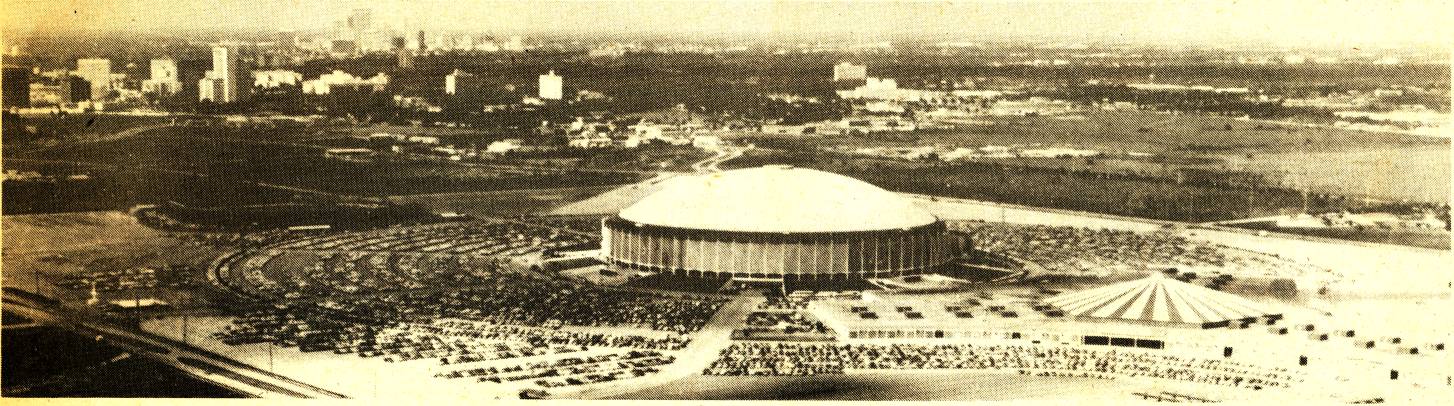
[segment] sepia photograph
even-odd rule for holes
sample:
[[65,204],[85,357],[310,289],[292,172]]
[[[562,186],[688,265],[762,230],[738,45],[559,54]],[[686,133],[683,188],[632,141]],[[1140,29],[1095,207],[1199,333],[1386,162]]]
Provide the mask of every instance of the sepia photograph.
[[1451,248],[1451,73],[1454,69],[1454,4],[1443,0],[983,0],[484,0],[0,0],[0,125],[1,398],[94,399],[322,399],[445,404],[502,401],[954,401],[1071,403],[1454,404],[1454,252]]

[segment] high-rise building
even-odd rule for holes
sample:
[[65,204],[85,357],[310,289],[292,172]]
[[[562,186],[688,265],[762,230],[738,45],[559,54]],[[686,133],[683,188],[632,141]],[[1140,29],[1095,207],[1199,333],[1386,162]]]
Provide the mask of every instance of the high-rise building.
[[111,88],[111,60],[104,58],[88,58],[77,60],[77,68],[76,75],[90,83],[91,88],[89,94],[91,98],[100,100],[105,97]]
[[847,62],[843,62],[834,66],[833,71],[833,81],[862,81],[867,79],[867,70],[865,65],[857,65]]
[[177,65],[175,61],[171,59],[154,59],[150,61],[150,77],[142,83],[143,92],[166,96],[181,92],[181,83]]
[[155,80],[176,80],[179,78],[177,70],[177,65],[175,61],[171,59],[154,59],[150,61],[150,79]]
[[349,29],[358,32],[366,31],[372,29],[372,9],[362,8],[353,10],[347,19],[347,25]]
[[238,60],[235,49],[220,46],[212,48],[212,68],[199,83],[199,100],[208,100],[219,103],[229,103],[239,101],[238,76]]
[[414,57],[411,51],[402,48],[396,50],[397,62],[397,67],[401,69],[413,69],[415,65],[414,62]]
[[91,99],[91,84],[83,78],[76,76],[65,75],[59,79],[60,87],[59,102],[63,104],[71,104],[89,100]]
[[212,77],[214,71],[208,70],[204,78],[198,80],[198,97],[199,101],[221,102],[218,95],[222,92],[220,88],[221,81]]
[[30,69],[22,66],[3,66],[3,72],[0,72],[0,81],[3,81],[3,86],[0,86],[0,94],[3,94],[3,100],[0,100],[0,105],[7,109],[14,107],[28,107],[30,103],[30,85],[29,81]]
[[417,32],[417,47],[421,52],[427,50],[426,40],[426,36],[425,31],[421,30]]
[[453,72],[445,77],[445,93],[448,95],[455,95],[459,93],[467,91],[478,86],[478,79],[472,74],[456,69]]
[[558,75],[557,76],[553,70],[546,74],[539,76],[539,98],[547,100],[561,100],[563,97],[563,78]]
[[360,8],[352,11],[343,23],[342,39],[353,41],[356,46],[358,52],[370,52],[388,49],[390,37],[384,32],[375,27],[371,8]]
[[201,80],[206,77],[206,73],[212,62],[207,59],[189,59],[183,60],[177,62],[179,80],[181,84],[180,91],[177,97],[184,100],[199,100],[199,90],[197,86]]

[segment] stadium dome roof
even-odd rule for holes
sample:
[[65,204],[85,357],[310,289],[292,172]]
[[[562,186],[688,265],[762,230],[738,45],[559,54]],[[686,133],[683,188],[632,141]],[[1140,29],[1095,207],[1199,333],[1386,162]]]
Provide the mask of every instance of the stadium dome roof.
[[1114,284],[1082,291],[1067,293],[1048,298],[1046,302],[1063,310],[1070,316],[1165,323],[1192,324],[1203,324],[1280,314],[1268,310],[1262,305],[1235,295],[1164,277],[1158,273],[1147,278]]
[[622,219],[638,223],[679,228],[723,231],[796,233],[861,231],[903,229],[933,224],[937,218],[898,195],[862,181],[833,173],[787,166],[766,166],[704,175],[679,177],[667,181],[663,189],[622,210],[619,214]]

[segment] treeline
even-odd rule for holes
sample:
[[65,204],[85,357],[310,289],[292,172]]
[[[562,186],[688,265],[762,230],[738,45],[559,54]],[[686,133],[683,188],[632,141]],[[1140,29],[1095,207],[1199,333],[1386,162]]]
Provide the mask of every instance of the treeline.
[[1086,105],[1107,102],[1129,102],[1145,110],[1206,113],[1227,116],[1246,116],[1263,119],[1280,119],[1293,117],[1335,119],[1330,111],[1322,109],[1284,106],[1279,101],[1260,101],[1247,99],[1244,94],[1220,93],[1205,91],[1161,91],[1139,90],[1123,85],[1079,85],[1050,90],[1044,90],[1027,94],[1023,97],[1044,97],[1075,102]]

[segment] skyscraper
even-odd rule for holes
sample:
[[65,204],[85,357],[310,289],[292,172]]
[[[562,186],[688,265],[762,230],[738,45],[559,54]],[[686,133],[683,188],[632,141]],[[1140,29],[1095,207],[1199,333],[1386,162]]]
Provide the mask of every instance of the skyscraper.
[[445,80],[445,93],[448,95],[453,95],[479,87],[478,79],[472,74],[456,69],[450,74],[446,75]]
[[370,52],[384,50],[389,46],[389,37],[374,26],[372,10],[367,8],[360,8],[352,11],[348,16],[344,24],[346,29],[343,39],[351,41],[357,46],[357,52]]
[[154,59],[150,61],[150,76],[148,80],[143,81],[142,86],[144,92],[166,96],[174,94],[181,90],[181,84],[177,64],[173,59]]
[[426,39],[425,31],[421,30],[417,32],[417,45],[418,49],[422,52],[427,50]]
[[232,48],[218,46],[212,48],[212,69],[199,83],[199,100],[209,100],[219,103],[227,103],[239,101],[238,78],[238,62],[236,52]]
[[353,10],[347,19],[347,27],[355,32],[362,32],[372,29],[372,9],[362,8]]
[[111,75],[111,60],[104,58],[87,58],[77,60],[77,70],[76,75],[90,83],[91,88],[89,94],[92,99],[98,100],[104,98],[110,89]]
[[547,100],[561,100],[563,97],[563,78],[555,74],[553,70],[546,74],[539,76],[539,98]]
[[413,54],[408,49],[396,49],[397,67],[401,69],[413,69],[415,65]]
[[29,79],[30,69],[22,66],[3,66],[3,72],[0,72],[0,80],[3,80],[3,87],[0,87],[0,93],[3,93],[3,101],[0,101],[4,108],[19,107],[29,107]]
[[60,90],[59,101],[63,104],[72,104],[91,99],[91,87],[90,83],[81,77],[66,75],[59,78]]

